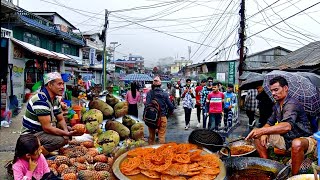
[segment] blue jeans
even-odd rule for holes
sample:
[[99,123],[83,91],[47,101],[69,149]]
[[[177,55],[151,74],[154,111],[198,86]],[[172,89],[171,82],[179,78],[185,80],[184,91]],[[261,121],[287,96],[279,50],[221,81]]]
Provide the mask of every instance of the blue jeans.
[[[207,120],[206,109],[204,108],[202,109],[203,121],[203,128],[206,129],[207,125]],[[209,128],[209,125],[208,126]]]
[[221,113],[209,113],[209,124],[208,126],[209,130],[218,130],[219,125],[221,121],[222,115]]

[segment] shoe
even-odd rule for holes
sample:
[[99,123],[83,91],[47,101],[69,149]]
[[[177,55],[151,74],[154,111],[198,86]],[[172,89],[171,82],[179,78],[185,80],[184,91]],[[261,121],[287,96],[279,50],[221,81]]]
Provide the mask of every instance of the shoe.
[[185,130],[188,130],[189,127],[187,126],[185,126]]
[[201,124],[199,122],[196,127],[199,128],[201,127]]

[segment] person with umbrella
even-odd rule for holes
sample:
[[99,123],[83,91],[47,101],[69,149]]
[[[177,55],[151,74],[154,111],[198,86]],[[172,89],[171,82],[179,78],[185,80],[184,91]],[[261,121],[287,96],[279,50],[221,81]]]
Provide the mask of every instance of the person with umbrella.
[[254,129],[250,132],[246,138],[246,140],[250,139],[254,139],[254,143],[261,158],[268,158],[267,149],[267,144],[268,144],[281,150],[286,151],[291,149],[292,167],[292,174],[294,175],[298,174],[301,165],[304,159],[304,155],[312,152],[316,146],[316,140],[309,136],[313,135],[312,134],[311,125],[303,106],[295,99],[288,95],[288,89],[290,88],[286,79],[280,76],[275,76],[269,83],[271,92],[274,98],[277,102],[273,108],[273,112],[271,116],[263,127]]

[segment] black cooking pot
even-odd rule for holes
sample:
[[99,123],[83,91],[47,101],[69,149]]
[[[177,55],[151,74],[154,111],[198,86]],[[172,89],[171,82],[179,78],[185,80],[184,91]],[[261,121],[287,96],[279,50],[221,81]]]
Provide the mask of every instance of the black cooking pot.
[[[278,175],[280,171],[284,169],[286,166],[276,161],[255,157],[228,157],[226,158],[222,158],[226,168],[227,174],[226,178],[229,179],[233,174],[234,173],[239,170],[252,169],[256,169],[268,172],[272,172],[274,174],[274,178]],[[285,175],[287,176],[280,176],[282,177],[277,180],[282,180],[287,179],[289,174]]]

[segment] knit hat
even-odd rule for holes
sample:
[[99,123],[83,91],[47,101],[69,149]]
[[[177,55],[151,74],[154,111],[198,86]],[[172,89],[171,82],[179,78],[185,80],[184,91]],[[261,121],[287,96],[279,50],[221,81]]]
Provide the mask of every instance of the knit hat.
[[161,85],[161,81],[159,76],[156,76],[153,81],[153,85]]
[[46,84],[53,80],[58,79],[62,79],[61,74],[58,72],[53,72],[45,74],[44,75],[43,80],[44,78],[44,84]]

